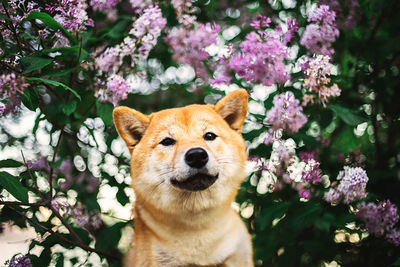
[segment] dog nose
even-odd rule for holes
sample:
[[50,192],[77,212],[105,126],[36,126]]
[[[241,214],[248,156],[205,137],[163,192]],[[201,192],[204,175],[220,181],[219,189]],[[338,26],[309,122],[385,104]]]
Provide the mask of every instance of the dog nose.
[[208,155],[206,151],[202,148],[198,147],[199,148],[193,148],[187,151],[185,155],[185,162],[191,167],[199,169],[206,165],[206,164],[208,161]]

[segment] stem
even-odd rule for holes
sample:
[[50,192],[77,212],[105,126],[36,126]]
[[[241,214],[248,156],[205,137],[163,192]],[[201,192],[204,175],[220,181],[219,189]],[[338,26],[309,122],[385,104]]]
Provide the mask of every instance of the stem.
[[61,239],[62,240],[67,243],[76,247],[79,247],[87,251],[93,252],[112,260],[121,260],[120,256],[118,255],[110,254],[103,251],[101,251],[86,245],[85,244],[72,241],[66,238],[60,234],[54,231],[50,228],[48,228],[34,221],[21,212],[11,207],[9,208],[13,210],[17,213],[24,217],[33,225],[37,226]]
[[46,203],[42,202],[36,203],[26,203],[15,201],[0,201],[0,205],[8,205],[23,206],[38,207],[42,206],[46,206]]

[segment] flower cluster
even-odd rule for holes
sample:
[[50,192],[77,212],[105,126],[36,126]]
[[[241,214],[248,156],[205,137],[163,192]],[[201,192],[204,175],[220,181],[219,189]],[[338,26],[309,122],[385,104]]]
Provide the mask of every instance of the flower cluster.
[[333,54],[334,50],[331,45],[336,39],[339,35],[339,31],[337,28],[335,21],[335,12],[330,10],[328,5],[321,5],[308,15],[308,21],[310,24],[307,25],[305,30],[301,38],[300,43],[308,49],[311,54],[316,54],[329,55]]
[[326,5],[330,7],[330,9],[335,11],[336,15],[337,24],[339,28],[348,30],[354,28],[360,19],[361,15],[361,10],[360,5],[357,0],[347,0],[341,1],[342,5],[338,0],[320,0],[318,5]]
[[307,117],[303,114],[303,109],[300,104],[299,100],[295,98],[292,92],[289,92],[277,95],[273,98],[273,107],[267,112],[266,117],[266,121],[271,125],[272,131],[276,131],[280,129],[286,130],[291,133],[296,133],[307,121]]
[[190,26],[195,24],[196,18],[197,17],[193,15],[194,11],[193,7],[192,6],[192,2],[187,0],[172,0],[172,5],[173,5],[176,12],[177,18],[179,23],[185,27],[190,27]]
[[114,47],[107,48],[103,53],[96,57],[95,66],[101,71],[106,74],[109,74],[106,85],[101,82],[98,82],[98,88],[95,94],[99,99],[101,101],[107,101],[113,103],[115,107],[120,100],[126,99],[129,92],[131,92],[131,88],[125,79],[118,72],[122,71],[123,61],[125,57],[131,57],[131,67],[135,66],[139,60],[142,60],[147,58],[150,51],[156,44],[157,40],[166,24],[166,19],[162,17],[161,11],[158,6],[150,6],[144,10],[144,12],[133,24],[132,28],[129,32],[129,36],[125,37],[122,43]]
[[77,32],[82,31],[87,29],[87,26],[94,26],[93,20],[88,17],[86,10],[88,6],[85,0],[61,0],[47,5],[46,10],[54,15],[54,19],[61,24],[65,28]]
[[395,227],[398,222],[399,218],[398,212],[396,206],[389,201],[391,200],[386,200],[378,203],[377,205],[373,203],[360,203],[357,207],[356,217],[362,221],[365,225],[366,230],[371,234],[378,236],[378,237],[383,236],[390,242],[398,246],[400,245],[400,229]]
[[65,181],[61,182],[59,186],[60,186],[60,190],[65,191],[69,190],[73,184],[80,185],[82,186],[85,185],[84,189],[88,192],[91,193],[97,190],[100,183],[99,179],[91,175],[86,172],[80,173],[79,175],[75,175],[73,174],[74,166],[73,162],[69,159],[65,159],[61,164],[59,168],[60,172],[64,175]]
[[303,101],[302,105],[305,106],[310,102],[313,103],[315,98],[325,107],[328,102],[330,98],[339,96],[341,92],[340,88],[338,87],[336,83],[330,85],[331,79],[329,76],[333,73],[334,70],[332,65],[329,62],[331,57],[322,55],[319,55],[309,60],[307,64],[308,66],[305,72],[306,77],[304,81],[304,87],[306,87],[311,94],[305,94],[303,97]]
[[16,113],[21,105],[21,100],[19,95],[23,93],[24,89],[30,85],[26,83],[23,76],[18,76],[13,73],[9,74],[2,74],[0,77],[0,100],[6,102],[5,106],[3,109],[2,114],[6,115],[10,113]]
[[346,156],[342,153],[337,155],[337,160],[347,165],[350,165],[356,167],[363,167],[361,157],[361,153],[360,149],[349,149],[349,151],[347,155]]
[[73,218],[76,225],[85,229],[90,230],[94,229],[95,230],[100,228],[103,224],[98,214],[94,213],[89,213],[85,207],[79,202],[73,206],[69,205],[66,201],[61,203],[58,199],[53,199],[51,203],[52,207],[64,215],[69,216]]
[[343,171],[340,171],[338,175],[337,180],[339,180],[339,184],[331,187],[329,191],[325,193],[324,197],[327,202],[334,203],[338,203],[342,200],[344,204],[348,204],[358,199],[362,199],[366,197],[366,185],[368,181],[368,177],[365,170],[360,167],[353,167],[345,166]]
[[221,27],[208,24],[194,24],[193,29],[189,30],[184,27],[181,27],[171,30],[165,40],[174,51],[173,57],[179,64],[189,64],[194,68],[197,76],[207,79],[210,75],[203,61],[210,57],[209,53],[204,49],[215,43],[216,45],[218,33]]
[[0,4],[0,14],[8,14],[10,19],[8,22],[4,18],[0,18],[0,34],[3,38],[3,40],[11,40],[15,37],[12,33],[11,28],[6,24],[11,23],[15,30],[18,32],[18,26],[24,18],[25,18],[33,11],[39,11],[36,3],[30,1],[11,0],[7,1],[8,8],[7,6],[7,12],[5,12],[4,6]]
[[8,267],[29,267],[33,266],[30,259],[26,256],[24,255],[20,255],[22,256],[14,256],[9,260],[7,260],[4,264]]
[[101,11],[114,8],[121,0],[90,0],[90,5],[94,10]]
[[123,58],[130,55],[132,58],[131,65],[134,66],[138,60],[147,58],[148,54],[157,42],[157,40],[166,24],[166,20],[162,16],[161,11],[158,6],[149,6],[144,12],[142,16],[135,21],[132,28],[129,32],[130,36],[125,37],[122,43],[114,47],[107,48],[103,53],[96,58],[95,62],[95,66],[102,71],[106,73],[110,71],[115,72],[119,69],[123,62]]
[[144,11],[146,7],[151,5],[153,1],[151,0],[129,0],[130,3],[132,8],[138,13],[140,13]]
[[49,172],[50,171],[50,167],[46,158],[44,157],[43,157],[38,160],[34,161],[28,161],[26,164],[28,169],[29,168],[31,170],[45,170]]
[[240,44],[241,53],[235,53],[228,62],[228,67],[237,73],[238,76],[244,78],[246,81],[254,83],[261,83],[267,86],[278,83],[283,83],[290,79],[290,75],[287,73],[284,61],[289,56],[286,41],[293,35],[293,30],[297,29],[296,24],[291,23],[290,34],[285,38],[280,27],[274,30],[268,30],[263,28],[269,27],[271,21],[268,17],[259,16],[250,24],[258,31],[254,32],[250,32],[246,37],[246,40]]
[[316,159],[314,153],[306,152],[304,152],[299,154],[299,155],[301,159],[305,164],[302,174],[302,181],[305,182],[310,182],[314,184],[321,182],[321,178],[322,174],[320,169],[319,168],[320,164]]

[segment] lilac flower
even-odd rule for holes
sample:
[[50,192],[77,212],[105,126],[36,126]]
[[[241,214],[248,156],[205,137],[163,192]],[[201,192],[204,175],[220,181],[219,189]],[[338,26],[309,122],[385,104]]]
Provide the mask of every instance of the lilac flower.
[[266,117],[266,121],[271,124],[271,128],[275,131],[279,129],[287,130],[291,133],[297,132],[307,121],[307,117],[303,114],[303,110],[298,101],[291,92],[287,92],[282,94],[276,95],[273,100],[273,107],[267,112]]
[[305,72],[306,77],[304,81],[304,85],[312,95],[305,94],[303,98],[303,106],[307,105],[309,102],[314,103],[314,98],[318,98],[316,99],[325,106],[329,102],[329,98],[336,97],[340,95],[341,91],[337,84],[330,85],[331,79],[329,76],[333,73],[333,66],[329,62],[331,57],[327,56],[319,55],[309,60],[307,68]]
[[259,15],[258,16],[257,14],[256,19],[249,25],[256,29],[260,29],[265,28],[270,26],[271,20],[270,18],[265,16]]
[[41,169],[45,170],[49,172],[50,171],[50,167],[46,158],[44,157],[43,157],[38,160],[34,161],[28,161],[27,163],[27,167],[32,170],[41,170]]
[[75,206],[70,206],[67,211],[66,215],[70,216],[74,218],[74,222],[80,227],[87,229],[97,229],[101,227],[102,223],[101,219],[97,214],[89,213],[86,209],[82,204],[78,202]]
[[119,101],[126,99],[131,90],[130,86],[122,76],[116,74],[112,74],[108,79],[107,81],[106,88],[98,90],[96,93],[96,95],[101,102],[106,102],[106,101],[110,102],[115,106],[117,105]]
[[2,114],[6,115],[10,113],[15,114],[18,110],[21,104],[21,100],[19,95],[23,93],[24,89],[30,85],[24,82],[24,76],[18,76],[13,73],[8,74],[2,74],[0,77],[0,99],[7,103],[4,108]]
[[341,5],[338,0],[320,0],[318,5],[327,5],[330,9],[335,11],[337,20],[338,27],[342,29],[350,29],[354,28],[360,19],[361,15],[361,9],[359,4],[357,0],[344,0]]
[[133,9],[135,9],[137,13],[141,13],[146,7],[151,5],[152,3],[152,1],[150,0],[129,0],[130,3]]
[[299,192],[299,197],[302,198],[309,200],[311,198],[311,194],[309,190],[303,188],[303,190],[302,188]]
[[122,0],[90,0],[90,5],[94,10],[101,11],[107,11],[108,13],[108,10],[113,8]]
[[340,171],[336,180],[340,180],[339,185],[333,187],[326,193],[324,197],[326,201],[333,203],[338,203],[341,199],[345,204],[349,204],[357,199],[362,199],[366,197],[366,185],[368,181],[368,177],[365,170],[360,167],[353,167],[345,166],[343,171]]
[[2,116],[5,110],[5,106],[1,104],[0,107],[0,118]]
[[321,180],[322,174],[320,169],[319,168],[320,164],[315,158],[314,154],[312,153],[302,153],[301,152],[300,157],[306,164],[304,167],[302,174],[302,181],[305,182],[310,182],[314,184],[321,182]]
[[86,208],[79,202],[73,206],[72,206],[66,201],[61,202],[57,199],[52,199],[51,204],[57,211],[61,211],[62,215],[69,216],[73,218],[76,225],[83,228],[88,230],[93,229],[95,230],[101,227],[102,223],[101,219],[97,213],[88,212]]
[[176,12],[177,18],[179,23],[185,27],[190,27],[195,24],[196,18],[197,17],[193,15],[194,11],[193,7],[192,6],[192,2],[187,0],[172,0],[172,5],[173,5]]
[[309,14],[308,18],[308,22],[312,22],[307,25],[302,37],[300,43],[308,49],[311,54],[331,55],[334,51],[331,47],[331,43],[333,43],[339,35],[339,31],[337,28],[335,21],[335,12],[330,10],[328,5],[322,5]]
[[30,259],[25,255],[21,255],[23,256],[14,256],[9,260],[7,260],[4,264],[9,267],[29,267],[33,266]]
[[[240,44],[241,52],[233,55],[229,62],[229,67],[236,72],[238,76],[242,77],[247,81],[254,83],[261,83],[264,85],[269,86],[276,83],[283,83],[290,79],[290,75],[286,72],[285,67],[284,60],[288,58],[288,50],[286,45],[282,40],[281,31],[263,31],[259,30],[258,32],[252,32],[247,35],[245,40]],[[267,25],[265,21],[263,25]],[[256,24],[260,22],[254,23],[252,24]]]
[[203,62],[210,57],[209,53],[204,49],[207,47],[217,42],[217,38],[220,27],[209,24],[195,24],[193,29],[189,30],[183,27],[173,29],[168,35],[165,40],[174,51],[173,57],[179,64],[189,64],[195,69],[197,76],[201,77],[205,79],[209,78],[209,73]]
[[111,71],[115,73],[119,69],[123,62],[123,57],[129,56],[132,58],[131,63],[132,68],[140,59],[146,59],[150,51],[156,44],[157,40],[166,24],[166,20],[162,16],[161,11],[158,6],[149,6],[144,12],[142,16],[135,21],[132,28],[129,32],[130,36],[125,37],[122,43],[114,47],[108,48],[95,59],[95,66],[102,71],[106,73]]
[[283,39],[285,44],[289,43],[292,39],[294,35],[298,30],[298,22],[297,20],[292,18],[288,18],[288,23],[287,21],[288,27],[288,29],[286,33],[284,34]]
[[[5,21],[4,19],[0,19],[0,33],[4,40],[13,40],[15,37],[9,27],[7,23],[11,23],[18,33],[18,26],[24,18],[25,18],[33,11],[39,11],[39,8],[37,8],[37,4],[33,2],[24,1],[18,0],[10,0],[6,2],[8,5],[7,12],[9,15],[10,21]],[[5,14],[4,6],[0,4],[0,13]]]
[[383,236],[390,242],[396,245],[396,246],[400,245],[400,229],[396,228],[396,224],[398,223],[399,219],[398,211],[396,206],[389,201],[391,200],[386,200],[378,203],[378,205],[372,203],[364,204],[366,203],[361,203],[357,206],[358,210],[356,213],[356,217],[360,219],[365,225],[366,230],[371,234],[378,236]]
[[59,1],[47,5],[46,10],[47,11],[54,15],[54,19],[58,22],[65,28],[72,31],[79,32],[87,29],[87,26],[94,26],[93,20],[88,17],[86,10],[88,6],[85,0],[59,0]]

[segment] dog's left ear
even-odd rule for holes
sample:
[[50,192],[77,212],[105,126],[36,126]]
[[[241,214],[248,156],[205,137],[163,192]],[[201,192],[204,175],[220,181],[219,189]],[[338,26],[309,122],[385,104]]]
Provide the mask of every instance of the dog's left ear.
[[217,103],[214,108],[220,115],[228,124],[232,129],[240,133],[247,113],[247,108],[248,96],[247,91],[243,89],[233,91],[219,101]]

